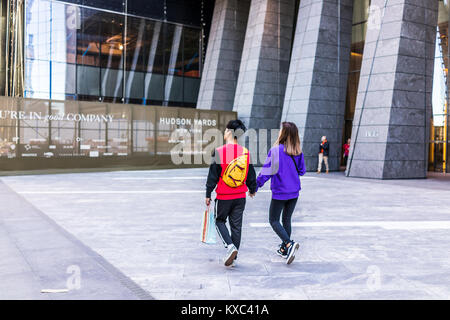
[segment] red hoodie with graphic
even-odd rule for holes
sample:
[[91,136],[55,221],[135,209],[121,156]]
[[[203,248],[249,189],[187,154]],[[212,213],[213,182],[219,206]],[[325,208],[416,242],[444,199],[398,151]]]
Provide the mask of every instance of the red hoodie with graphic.
[[[256,192],[256,174],[253,166],[250,162],[250,156],[247,149],[238,144],[228,143],[214,150],[206,185],[206,197],[211,199],[211,192],[215,189],[217,195],[216,198],[220,200],[229,200],[245,198],[248,190],[252,193]],[[228,174],[226,171],[231,162],[246,153],[247,158],[247,168],[238,168],[245,170],[244,183],[235,187],[229,186],[224,180],[224,174]],[[234,182],[229,176],[228,181]]]

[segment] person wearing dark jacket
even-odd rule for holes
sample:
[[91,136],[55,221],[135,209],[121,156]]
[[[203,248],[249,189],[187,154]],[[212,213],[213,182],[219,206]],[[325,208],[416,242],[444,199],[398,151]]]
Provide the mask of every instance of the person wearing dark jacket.
[[321,140],[321,145],[320,143],[318,157],[319,159],[318,164],[318,168],[317,173],[321,173],[322,165],[323,162],[325,162],[326,169],[326,173],[329,173],[328,157],[329,155],[329,144],[327,140],[326,136],[323,136]]
[[[206,184],[206,205],[210,207],[211,201],[211,195],[215,188],[216,193],[215,206],[216,228],[222,240],[227,251],[224,261],[225,266],[234,266],[241,240],[241,234],[243,214],[246,202],[246,192],[249,191],[249,195],[253,197],[256,191],[256,174],[253,166],[250,161],[250,155],[248,150],[237,143],[237,138],[246,131],[245,125],[239,120],[231,120],[227,125],[224,135],[226,144],[214,150]],[[231,236],[226,225],[227,218],[229,222],[231,230]]]

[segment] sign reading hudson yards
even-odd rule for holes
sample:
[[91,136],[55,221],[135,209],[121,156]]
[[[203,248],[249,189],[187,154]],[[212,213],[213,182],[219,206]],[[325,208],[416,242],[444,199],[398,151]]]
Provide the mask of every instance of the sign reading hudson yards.
[[204,126],[211,126],[216,127],[217,123],[215,119],[196,119],[186,118],[164,117],[160,117],[159,122],[160,124],[175,125]]
[[45,114],[45,115],[41,112],[9,111],[10,110],[0,110],[0,120],[4,120],[8,119],[11,120],[33,120],[56,121],[94,122],[112,122],[114,118],[114,115],[92,114],[65,113],[52,115]]

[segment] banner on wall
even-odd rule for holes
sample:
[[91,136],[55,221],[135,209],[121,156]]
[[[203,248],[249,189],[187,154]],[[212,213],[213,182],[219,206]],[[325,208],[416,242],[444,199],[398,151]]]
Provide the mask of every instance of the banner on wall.
[[117,104],[94,102],[58,101],[20,98],[0,97],[0,158],[6,159],[71,157],[76,158],[82,157],[96,159],[118,157],[170,155],[171,150],[175,145],[180,143],[180,139],[173,139],[174,135],[181,138],[186,132],[192,136],[192,145],[203,145],[208,142],[202,140],[202,132],[214,128],[223,130],[219,124],[224,125],[230,120],[235,119],[237,113],[186,108]]

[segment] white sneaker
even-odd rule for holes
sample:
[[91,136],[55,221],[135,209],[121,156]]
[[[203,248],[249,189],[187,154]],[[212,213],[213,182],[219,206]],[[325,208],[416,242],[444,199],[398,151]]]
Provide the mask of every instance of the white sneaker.
[[287,259],[286,263],[289,264],[290,264],[294,261],[296,252],[299,248],[299,243],[292,241],[291,240],[291,244],[287,250]]
[[228,246],[228,249],[226,257],[223,259],[224,263],[224,265],[228,267],[228,266],[232,265],[238,252],[237,248],[236,248],[233,244]]

